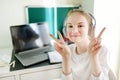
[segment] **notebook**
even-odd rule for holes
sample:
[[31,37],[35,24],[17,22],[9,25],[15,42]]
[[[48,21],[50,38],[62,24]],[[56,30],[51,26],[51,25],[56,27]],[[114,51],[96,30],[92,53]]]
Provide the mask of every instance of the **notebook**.
[[18,25],[10,26],[10,30],[12,39],[13,48],[15,53],[15,57],[21,62],[23,66],[27,66],[26,67],[37,63],[42,62],[49,59],[48,56],[47,52],[52,51],[54,50],[53,46],[51,44],[49,33],[49,26],[47,22],[41,22],[37,23],[31,23],[22,25]]

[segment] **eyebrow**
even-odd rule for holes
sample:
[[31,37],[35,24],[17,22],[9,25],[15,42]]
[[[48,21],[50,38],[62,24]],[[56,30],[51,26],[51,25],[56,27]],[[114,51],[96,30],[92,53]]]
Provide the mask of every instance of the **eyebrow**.
[[70,23],[65,23],[68,24],[72,24]]
[[77,24],[82,24],[86,22],[80,22]]
[[[77,24],[82,24],[86,22],[80,22]],[[73,24],[71,23],[66,23],[66,25],[69,24]]]

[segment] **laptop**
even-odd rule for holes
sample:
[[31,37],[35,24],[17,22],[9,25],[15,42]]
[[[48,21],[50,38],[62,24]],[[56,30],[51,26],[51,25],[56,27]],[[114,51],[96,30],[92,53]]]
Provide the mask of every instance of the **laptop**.
[[49,59],[48,56],[47,52],[52,51],[54,50],[53,46],[51,44],[49,33],[49,26],[47,22],[39,22],[37,23],[31,23],[22,25],[18,25],[10,26],[10,30],[12,39],[13,48],[15,53],[15,57],[21,62],[23,66],[26,66],[24,67],[30,66],[37,63],[45,61]]

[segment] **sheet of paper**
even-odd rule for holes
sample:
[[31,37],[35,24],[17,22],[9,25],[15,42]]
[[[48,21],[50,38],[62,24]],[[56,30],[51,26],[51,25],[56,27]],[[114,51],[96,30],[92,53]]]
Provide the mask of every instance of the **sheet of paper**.
[[62,62],[62,56],[56,51],[51,51],[53,52],[48,52],[48,56],[49,56],[50,63],[55,63]]

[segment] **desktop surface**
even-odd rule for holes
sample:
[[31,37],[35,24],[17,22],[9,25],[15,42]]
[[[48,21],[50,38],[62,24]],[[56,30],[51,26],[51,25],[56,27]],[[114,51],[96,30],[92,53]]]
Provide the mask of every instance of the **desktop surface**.
[[14,61],[15,61],[15,65],[14,68],[11,64],[10,69],[10,71],[13,71],[25,69],[37,67],[38,67],[42,66],[40,67],[45,66],[57,64],[60,64],[62,62],[56,63],[50,63],[50,61],[48,60],[35,64],[34,64],[30,66],[24,67],[21,63],[14,55],[15,54],[14,51],[12,53],[11,62]]

